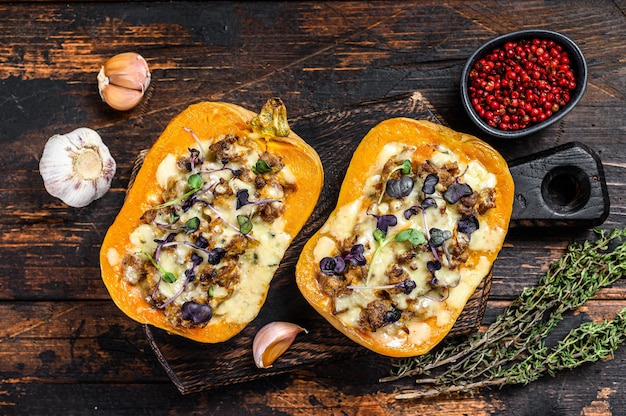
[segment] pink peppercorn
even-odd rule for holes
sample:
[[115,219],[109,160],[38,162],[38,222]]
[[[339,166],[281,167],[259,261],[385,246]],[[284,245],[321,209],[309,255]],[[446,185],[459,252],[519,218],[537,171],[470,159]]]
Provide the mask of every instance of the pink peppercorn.
[[469,74],[469,94],[471,103],[478,116],[490,126],[502,130],[519,130],[545,120],[561,109],[570,99],[571,93],[576,87],[576,79],[567,52],[554,41],[536,38],[528,40],[510,41],[499,47],[495,48],[475,63]]

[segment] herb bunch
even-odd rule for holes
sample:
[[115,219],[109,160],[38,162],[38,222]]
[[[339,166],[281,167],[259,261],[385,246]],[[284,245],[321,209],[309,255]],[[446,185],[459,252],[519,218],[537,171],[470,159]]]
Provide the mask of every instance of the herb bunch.
[[572,330],[553,347],[546,346],[546,339],[564,318],[564,314],[581,306],[596,294],[598,290],[611,284],[626,275],[626,229],[617,229],[612,231],[596,230],[597,238],[580,243],[571,243],[562,258],[553,264],[536,286],[526,288],[484,332],[480,332],[459,343],[447,344],[440,349],[421,356],[409,358],[399,361],[391,375],[380,380],[386,382],[406,377],[423,376],[415,381],[420,384],[433,386],[424,389],[401,392],[396,398],[405,399],[436,396],[440,394],[456,392],[470,392],[483,387],[498,386],[509,384],[527,384],[546,374],[554,375],[558,371],[572,368],[610,356],[626,338],[626,307],[611,320],[601,323],[587,322]]

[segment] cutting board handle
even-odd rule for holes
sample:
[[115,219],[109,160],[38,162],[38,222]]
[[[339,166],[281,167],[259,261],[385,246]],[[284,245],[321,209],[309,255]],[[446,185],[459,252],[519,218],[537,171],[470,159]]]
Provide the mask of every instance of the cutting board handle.
[[515,183],[515,195],[511,223],[511,227],[592,227],[601,224],[608,217],[610,204],[604,172],[600,158],[592,149],[580,142],[572,142],[515,160],[508,164]]

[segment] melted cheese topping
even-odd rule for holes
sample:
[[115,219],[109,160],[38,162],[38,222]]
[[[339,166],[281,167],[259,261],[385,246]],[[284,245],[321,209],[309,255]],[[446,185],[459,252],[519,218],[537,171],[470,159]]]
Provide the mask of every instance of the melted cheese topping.
[[[250,140],[221,137],[200,142],[202,148],[184,155],[167,154],[158,167],[155,179],[155,189],[148,202],[151,206],[144,215],[143,222],[132,233],[123,268],[126,280],[141,289],[146,300],[154,306],[163,310],[172,324],[191,327],[224,320],[233,323],[247,323],[254,319],[264,300],[271,280],[292,238],[284,229],[283,213],[283,200],[295,180],[295,174],[276,157],[263,152]],[[183,312],[183,305],[188,302],[211,306],[211,318],[199,323]],[[189,181],[192,175],[200,175],[202,183],[198,189],[192,188]],[[121,259],[117,252],[108,254],[109,261],[116,263]],[[260,172],[257,164],[261,159],[266,164]],[[252,228],[249,232],[242,227],[252,224]]]
[[[498,249],[505,230],[490,228],[483,216],[493,204],[497,180],[479,161],[465,159],[442,146],[431,146],[427,159],[423,158],[424,151],[401,143],[390,143],[382,148],[368,175],[368,180],[360,198],[337,209],[337,214],[328,220],[320,231],[322,235],[313,251],[316,262],[321,263],[318,278],[321,291],[331,298],[335,315],[346,327],[356,328],[388,346],[399,346],[408,341],[418,345],[429,339],[434,327],[447,325],[458,316],[468,298],[481,280],[490,272],[491,264],[484,255]],[[474,196],[479,195],[477,202],[472,200],[448,201],[443,194],[454,182],[469,185]],[[409,193],[398,197],[385,192],[389,179],[398,179],[405,175],[412,178],[413,186]],[[322,263],[338,257],[344,258],[347,269],[336,271],[323,270]],[[410,229],[425,237],[419,244],[396,238],[400,232]],[[365,265],[350,262],[348,253],[357,245],[362,245]],[[471,217],[478,221],[479,228],[472,232],[459,231],[458,223]],[[434,192],[424,192],[424,182],[429,173],[434,173],[439,179]],[[394,216],[397,224],[388,227],[386,233],[378,227],[378,219],[383,216]],[[434,229],[449,233],[443,244],[439,246],[431,239]],[[429,197],[437,205],[424,208],[419,205]],[[404,160],[410,161],[410,172],[400,172]]]

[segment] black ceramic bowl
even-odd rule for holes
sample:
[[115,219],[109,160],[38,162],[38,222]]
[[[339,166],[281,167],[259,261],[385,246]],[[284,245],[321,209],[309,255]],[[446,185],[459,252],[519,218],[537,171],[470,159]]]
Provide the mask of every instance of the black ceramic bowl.
[[[461,74],[460,87],[463,106],[471,119],[483,132],[495,137],[512,139],[527,136],[555,123],[564,117],[580,100],[585,90],[587,82],[587,64],[579,47],[569,38],[559,33],[545,30],[524,30],[500,36],[489,41],[473,53],[466,63]],[[491,126],[477,114],[471,103],[469,88],[469,75],[476,62],[490,53],[494,48],[499,47],[510,41],[518,41],[523,40],[539,39],[552,40],[559,45],[568,53],[569,63],[576,80],[576,86],[570,95],[570,100],[563,106],[544,121],[529,125],[525,128],[516,130],[503,130]]]

